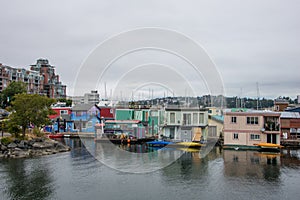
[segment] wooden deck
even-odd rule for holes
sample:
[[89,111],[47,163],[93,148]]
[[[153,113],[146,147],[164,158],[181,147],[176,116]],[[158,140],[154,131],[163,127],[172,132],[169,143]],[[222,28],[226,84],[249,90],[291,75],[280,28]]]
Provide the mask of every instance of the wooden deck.
[[300,139],[281,139],[281,140],[280,144],[285,147],[287,147],[300,148]]

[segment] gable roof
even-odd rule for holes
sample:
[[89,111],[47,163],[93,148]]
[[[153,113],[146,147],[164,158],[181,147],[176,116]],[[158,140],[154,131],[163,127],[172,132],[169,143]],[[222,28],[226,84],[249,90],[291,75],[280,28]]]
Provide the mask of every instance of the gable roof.
[[93,107],[95,105],[93,104],[79,104],[75,105],[72,109],[72,111],[87,111]]
[[295,119],[296,118],[300,118],[300,114],[297,112],[282,112],[280,118],[291,118]]

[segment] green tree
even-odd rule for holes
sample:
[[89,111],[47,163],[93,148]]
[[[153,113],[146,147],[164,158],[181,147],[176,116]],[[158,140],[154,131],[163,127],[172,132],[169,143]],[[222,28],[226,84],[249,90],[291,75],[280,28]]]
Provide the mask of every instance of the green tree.
[[11,105],[11,103],[14,99],[14,96],[17,94],[25,93],[27,92],[26,88],[26,84],[22,82],[12,82],[2,91],[1,98],[1,107],[4,108],[5,108]]
[[59,102],[65,102],[67,107],[71,107],[72,105],[72,100],[63,98],[59,98],[58,101]]
[[51,123],[50,119],[48,118],[49,114],[53,114],[53,110],[51,109],[51,105],[56,101],[53,99],[51,99],[45,96],[41,96],[36,94],[26,94],[22,93],[24,94],[19,94],[15,95],[15,99],[12,103],[12,109],[13,111],[9,118],[12,123],[12,124],[17,125],[21,128],[23,136],[25,136],[26,130],[31,123],[35,126],[33,127],[39,128],[43,125],[46,125]]

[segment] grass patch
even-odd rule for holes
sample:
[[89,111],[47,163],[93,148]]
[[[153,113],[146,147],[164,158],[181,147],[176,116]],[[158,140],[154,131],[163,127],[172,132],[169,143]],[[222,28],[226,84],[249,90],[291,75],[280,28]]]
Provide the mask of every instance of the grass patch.
[[10,137],[4,137],[2,138],[1,139],[1,144],[6,145],[11,144],[9,143],[13,142],[13,139]]

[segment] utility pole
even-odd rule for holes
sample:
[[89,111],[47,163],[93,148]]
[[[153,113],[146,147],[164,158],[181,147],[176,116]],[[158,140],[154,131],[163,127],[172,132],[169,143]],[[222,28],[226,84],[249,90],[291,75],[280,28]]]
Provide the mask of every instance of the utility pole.
[[258,82],[256,82],[257,96],[257,111],[259,107],[259,97],[260,99],[259,87]]

